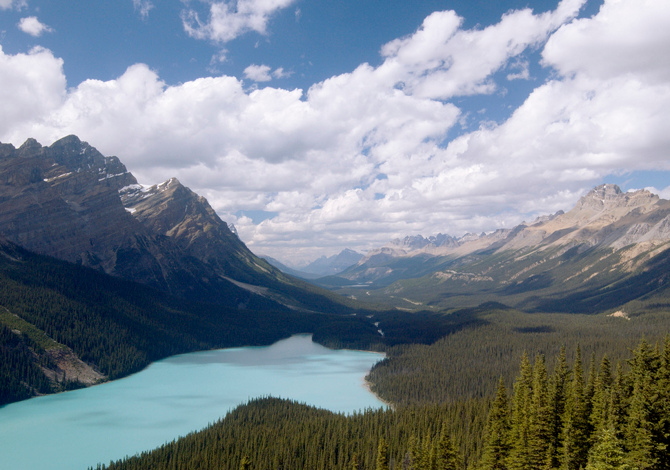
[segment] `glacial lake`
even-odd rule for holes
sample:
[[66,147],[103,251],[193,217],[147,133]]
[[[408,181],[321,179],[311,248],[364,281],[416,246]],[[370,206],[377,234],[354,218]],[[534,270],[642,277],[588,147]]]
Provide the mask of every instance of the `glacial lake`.
[[129,377],[85,389],[31,399],[0,408],[0,469],[5,470],[35,470],[39,469],[66,470],[81,470],[157,447],[178,437],[203,428],[222,417],[229,411],[253,398],[268,396],[287,398],[337,412],[347,413],[385,406],[364,387],[364,378],[372,366],[384,357],[376,353],[346,350],[332,350],[312,342],[310,335],[297,335],[266,347],[249,347],[200,352],[176,356],[154,363],[144,370]]

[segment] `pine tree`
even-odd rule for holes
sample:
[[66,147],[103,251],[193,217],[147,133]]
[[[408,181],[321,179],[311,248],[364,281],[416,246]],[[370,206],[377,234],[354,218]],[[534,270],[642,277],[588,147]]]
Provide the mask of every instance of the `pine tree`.
[[643,339],[634,353],[634,357],[630,362],[633,381],[633,389],[631,397],[626,438],[626,443],[629,449],[628,462],[633,466],[643,469],[660,469],[660,458],[666,450],[661,438],[658,426],[661,420],[662,405],[659,401],[659,391],[655,381],[659,368],[659,360],[658,353]]
[[550,427],[551,418],[550,413],[547,372],[544,357],[543,355],[537,355],[533,369],[533,380],[531,402],[529,413],[529,424],[530,428],[529,441],[529,456],[531,464],[531,468],[539,469],[545,466],[549,455],[550,444],[551,440]]
[[460,468],[460,458],[457,450],[453,444],[451,437],[448,434],[444,426],[436,445],[435,452],[436,470],[455,470]]
[[354,453],[350,464],[350,469],[353,470],[360,470],[360,465],[357,453]]
[[627,470],[631,468],[625,462],[625,454],[620,440],[617,438],[613,428],[609,427],[601,431],[599,439],[590,451],[586,470]]
[[376,470],[389,470],[389,466],[388,445],[385,439],[382,437],[379,441],[378,448],[376,464]]
[[558,468],[560,465],[560,450],[562,446],[561,432],[563,427],[563,420],[565,412],[566,397],[570,371],[567,365],[566,350],[565,346],[562,346],[558,357],[556,363],[555,369],[550,382],[550,421],[549,425],[550,435],[550,439],[549,448],[547,454],[547,462],[550,468]]
[[659,468],[670,468],[670,336],[666,336],[662,353],[660,357],[660,363],[656,380],[656,385],[659,395],[659,412],[657,427],[657,432],[660,448],[666,450],[659,457]]
[[595,381],[592,402],[590,421],[593,432],[593,439],[597,440],[600,433],[612,426],[612,421],[610,415],[612,408],[612,389],[613,381],[610,363],[606,355],[601,362],[600,369]]
[[568,391],[565,409],[564,423],[562,435],[562,457],[561,468],[568,470],[578,470],[587,464],[589,445],[588,420],[587,409],[584,397],[584,390],[583,369],[581,355],[581,348],[577,345],[575,364],[573,371],[573,378]]
[[240,465],[240,470],[250,470],[251,468],[251,462],[249,458],[245,455],[244,457],[243,455]]
[[495,398],[491,406],[485,431],[484,446],[481,468],[487,470],[505,470],[508,468],[507,464],[510,448],[510,421],[507,394],[503,379],[501,376]]
[[532,461],[530,453],[529,441],[530,435],[530,409],[532,398],[532,392],[533,374],[531,365],[526,353],[524,352],[521,363],[521,369],[520,374],[514,385],[514,393],[512,403],[512,414],[510,440],[510,449],[508,461],[508,468],[521,470],[531,468]]

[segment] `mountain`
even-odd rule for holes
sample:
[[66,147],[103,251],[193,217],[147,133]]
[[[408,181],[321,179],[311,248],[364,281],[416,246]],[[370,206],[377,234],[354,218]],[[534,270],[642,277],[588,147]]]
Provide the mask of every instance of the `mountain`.
[[339,253],[329,257],[323,256],[310,263],[302,268],[301,271],[320,276],[335,275],[354,265],[362,259],[363,255],[350,249],[345,249]]
[[292,334],[310,332],[323,344],[357,347],[379,341],[376,326],[364,316],[304,312],[271,303],[252,302],[242,311],[237,304],[224,305],[185,300],[148,286],[103,273],[98,270],[32,253],[10,242],[0,239],[0,405],[32,396],[75,388],[122,377],[139,370],[156,360],[176,354],[198,350],[251,345],[266,345]]
[[317,274],[313,274],[302,271],[298,269],[294,269],[286,265],[280,261],[267,255],[263,255],[262,258],[267,261],[267,262],[281,271],[292,276],[307,280],[311,280],[316,279],[321,276]]
[[252,253],[217,215],[205,199],[184,186],[175,178],[151,187],[142,187],[117,157],[107,157],[75,136],[68,136],[45,148],[32,138],[17,149],[10,144],[0,144],[0,235],[23,248],[134,281],[186,298],[251,308],[277,303],[295,308],[316,309],[324,308],[343,309],[339,298],[286,275]]
[[[655,296],[665,299],[668,277],[665,271],[670,263],[670,203],[645,190],[623,193],[617,185],[606,184],[596,187],[583,196],[572,210],[538,218],[531,223],[490,233],[470,234],[457,238],[441,235],[429,238],[418,236],[393,241],[384,247],[370,252],[354,266],[339,274],[340,284],[365,284],[366,296],[360,297],[360,289],[343,288],[341,293],[376,301],[388,301],[400,308],[448,308],[474,305],[486,301],[496,301],[527,310],[596,312],[619,307],[630,302]],[[329,286],[339,285],[331,279]]]

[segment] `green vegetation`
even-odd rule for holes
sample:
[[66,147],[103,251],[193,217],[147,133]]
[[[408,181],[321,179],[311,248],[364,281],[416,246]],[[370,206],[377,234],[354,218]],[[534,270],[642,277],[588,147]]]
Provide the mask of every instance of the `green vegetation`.
[[112,380],[140,370],[153,361],[176,354],[198,350],[249,345],[266,345],[296,333],[314,332],[323,344],[366,348],[379,341],[380,336],[371,322],[365,315],[328,314],[290,309],[257,296],[242,309],[235,301],[232,305],[197,303],[174,297],[148,287],[76,265],[37,255],[12,246],[0,246],[0,325],[4,328],[0,340],[0,350],[5,358],[2,363],[2,392],[0,404],[27,398],[35,394],[57,391],[63,384],[50,384],[40,368],[55,369],[49,362],[47,351],[65,347],[72,349],[77,356]]
[[40,365],[48,365],[48,359],[44,353],[36,354],[32,351],[40,351],[40,347],[24,335],[19,335],[0,323],[0,404],[16,401],[28,398],[34,393],[49,393],[53,391],[52,385],[40,368]]
[[471,468],[484,470],[495,469],[668,469],[670,464],[670,339],[666,338],[663,347],[642,340],[631,354],[625,370],[621,361],[613,372],[609,356],[593,357],[586,374],[579,346],[574,353],[573,367],[569,369],[565,347],[560,350],[552,370],[548,370],[544,354],[537,354],[531,364],[528,354],[523,354],[510,398],[502,378],[492,400],[474,399],[439,405],[404,406],[394,410],[371,410],[346,416],[284,400],[269,398],[257,399],[239,407],[208,428],[141,455],[96,467],[100,470],[223,469],[251,468],[260,469],[401,469],[426,470]]
[[402,405],[438,403],[491,396],[495,393],[499,377],[504,377],[508,388],[518,371],[518,365],[525,350],[531,355],[542,354],[550,360],[556,357],[564,345],[571,352],[580,344],[585,357],[608,355],[612,361],[624,360],[640,338],[645,337],[651,341],[660,341],[670,330],[670,314],[654,311],[628,319],[601,315],[557,314],[530,314],[492,304],[486,304],[477,308],[461,310],[451,315],[471,320],[461,328],[429,345],[415,344],[398,345],[387,350],[387,359],[377,364],[372,370],[369,377],[373,391],[386,401]]

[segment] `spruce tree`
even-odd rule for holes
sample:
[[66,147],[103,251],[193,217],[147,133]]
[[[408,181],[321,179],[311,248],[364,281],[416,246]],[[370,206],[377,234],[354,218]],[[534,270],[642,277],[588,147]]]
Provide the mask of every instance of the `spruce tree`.
[[489,411],[487,425],[485,431],[484,444],[484,448],[481,465],[482,470],[505,470],[508,468],[507,464],[510,448],[510,426],[509,407],[506,389],[503,378],[501,376],[495,398]]
[[588,421],[587,408],[584,397],[584,391],[583,368],[581,356],[581,349],[578,344],[576,352],[575,363],[573,370],[573,378],[568,391],[565,409],[564,422],[562,435],[561,468],[568,470],[578,470],[587,464],[589,445]]
[[634,352],[633,358],[630,362],[633,385],[627,426],[626,443],[629,449],[628,462],[633,466],[642,469],[660,469],[660,459],[666,451],[660,431],[658,427],[661,419],[663,405],[659,401],[659,392],[656,379],[659,368],[659,360],[658,353],[651,348],[644,338]]
[[613,428],[609,427],[602,430],[596,443],[590,450],[586,470],[628,470],[631,468],[625,462],[625,454],[621,442],[617,437]]
[[510,440],[510,449],[508,461],[508,468],[522,470],[530,468],[532,461],[530,453],[529,441],[530,435],[530,410],[532,399],[532,394],[533,374],[531,365],[526,353],[524,352],[521,363],[521,367],[520,374],[514,385],[514,393],[512,403],[512,414]]
[[435,466],[436,470],[455,470],[459,468],[461,464],[459,454],[453,443],[452,439],[447,432],[445,426],[443,428],[439,438],[436,444],[435,453]]
[[561,432],[563,427],[563,421],[565,410],[566,397],[570,371],[567,365],[566,350],[565,346],[562,346],[558,357],[556,361],[556,365],[550,383],[550,421],[549,425],[550,433],[550,441],[547,459],[548,464],[550,468],[558,468],[560,465],[560,450],[562,446]]
[[659,395],[658,399],[659,403],[658,412],[657,435],[659,444],[659,448],[665,450],[659,456],[659,467],[664,468],[670,468],[670,336],[665,336],[663,351],[660,356],[660,362],[656,380],[656,387]]
[[547,374],[544,356],[540,354],[537,357],[533,369],[533,379],[531,403],[529,413],[529,424],[530,428],[529,439],[529,456],[531,464],[531,468],[539,469],[544,467],[548,459],[551,439],[550,430],[551,417],[550,412]]
[[612,389],[613,381],[610,363],[606,355],[601,362],[600,369],[595,381],[593,394],[590,420],[593,431],[593,437],[594,441],[598,439],[600,433],[612,425],[610,414],[612,410]]
[[385,439],[382,436],[379,441],[378,448],[376,464],[376,470],[389,470],[389,466],[388,445]]

